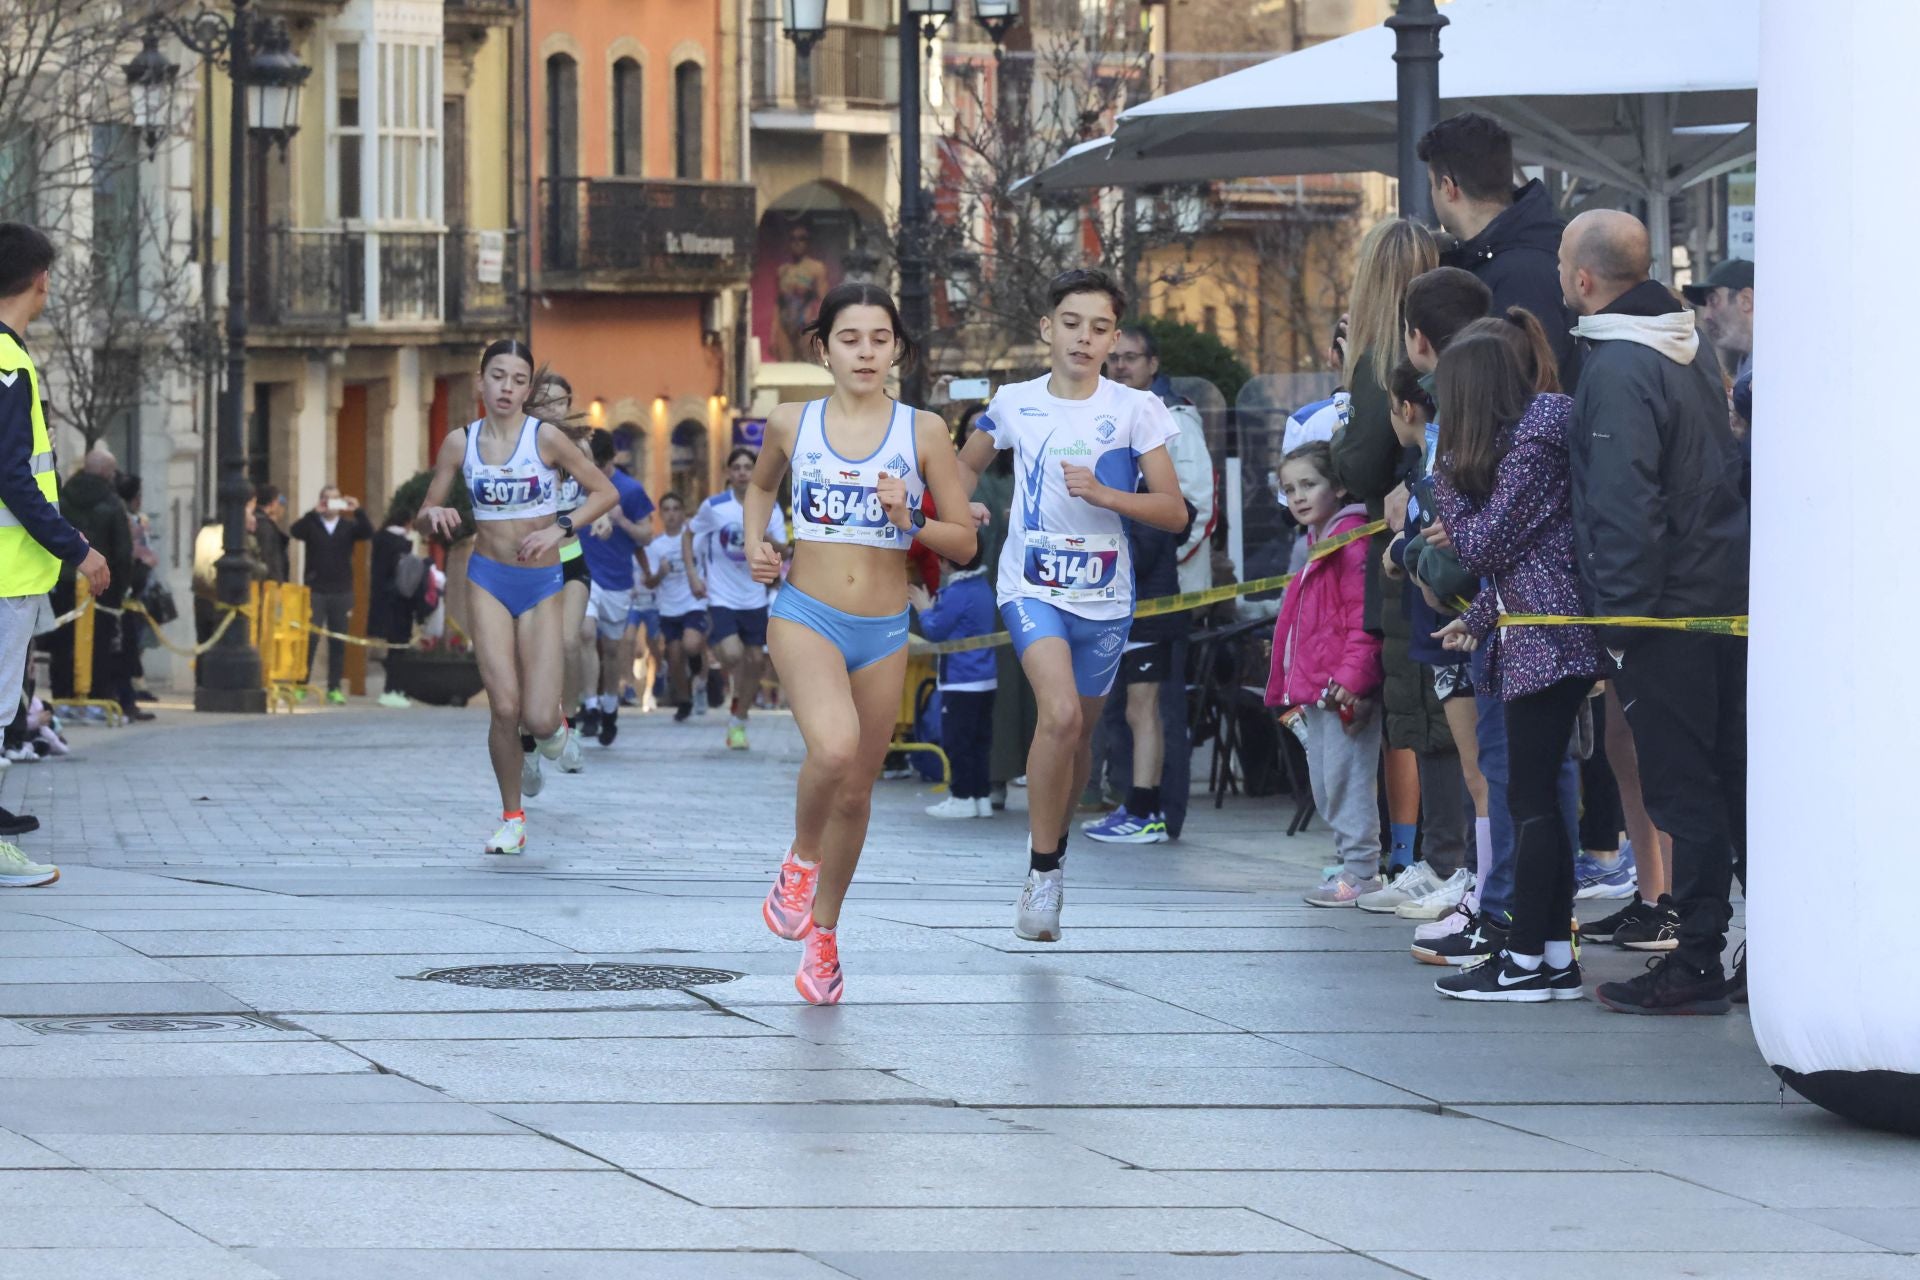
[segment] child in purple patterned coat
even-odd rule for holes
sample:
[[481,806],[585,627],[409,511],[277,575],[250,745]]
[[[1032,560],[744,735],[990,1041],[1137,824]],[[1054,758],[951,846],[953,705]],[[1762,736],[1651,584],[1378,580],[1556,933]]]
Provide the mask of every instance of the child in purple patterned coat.
[[1572,953],[1573,851],[1558,809],[1556,784],[1579,710],[1603,667],[1593,627],[1495,626],[1501,614],[1583,615],[1588,611],[1574,557],[1567,430],[1573,402],[1564,395],[1536,394],[1501,319],[1470,324],[1441,357],[1436,388],[1442,430],[1433,496],[1439,514],[1428,541],[1453,547],[1463,567],[1487,580],[1466,613],[1435,633],[1449,649],[1468,653],[1485,642],[1489,689],[1503,701],[1509,744],[1508,804],[1515,834],[1513,920],[1505,951],[1435,983],[1441,994],[1476,1001],[1534,1002],[1581,998],[1584,986]]

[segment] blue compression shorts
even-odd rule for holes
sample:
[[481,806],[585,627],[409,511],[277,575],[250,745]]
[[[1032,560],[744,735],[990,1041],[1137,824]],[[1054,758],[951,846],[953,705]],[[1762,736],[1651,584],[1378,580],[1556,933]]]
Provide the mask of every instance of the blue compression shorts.
[[535,567],[505,564],[475,553],[470,558],[467,572],[470,583],[494,598],[507,609],[511,617],[518,618],[548,598],[560,593],[564,585],[562,565]]
[[1010,633],[1017,658],[1022,656],[1035,641],[1050,637],[1062,639],[1069,648],[1077,691],[1081,697],[1106,697],[1116,678],[1132,619],[1128,617],[1099,621],[1084,618],[1044,601],[1017,596],[1000,607],[1001,616]]

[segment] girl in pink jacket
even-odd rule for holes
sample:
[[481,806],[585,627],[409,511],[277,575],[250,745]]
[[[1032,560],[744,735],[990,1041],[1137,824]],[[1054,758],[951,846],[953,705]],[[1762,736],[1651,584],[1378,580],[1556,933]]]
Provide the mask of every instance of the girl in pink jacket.
[[1330,447],[1316,441],[1287,453],[1280,469],[1281,490],[1294,517],[1307,532],[1309,561],[1286,591],[1276,625],[1271,672],[1264,701],[1272,707],[1300,707],[1306,719],[1306,746],[1314,804],[1335,834],[1342,871],[1304,897],[1311,906],[1350,907],[1360,896],[1381,889],[1377,779],[1381,748],[1381,721],[1373,698],[1383,682],[1380,637],[1364,629],[1364,598],[1369,539],[1356,539],[1324,555],[1312,555],[1312,546],[1367,523],[1365,507],[1350,503],[1334,481]]

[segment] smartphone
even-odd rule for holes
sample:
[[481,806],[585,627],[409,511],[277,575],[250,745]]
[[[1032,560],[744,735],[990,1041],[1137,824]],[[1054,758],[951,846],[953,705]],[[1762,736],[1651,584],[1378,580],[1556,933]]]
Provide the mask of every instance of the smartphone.
[[328,501],[328,510],[336,512],[344,512],[350,510],[350,505],[346,499],[342,498],[336,498]]

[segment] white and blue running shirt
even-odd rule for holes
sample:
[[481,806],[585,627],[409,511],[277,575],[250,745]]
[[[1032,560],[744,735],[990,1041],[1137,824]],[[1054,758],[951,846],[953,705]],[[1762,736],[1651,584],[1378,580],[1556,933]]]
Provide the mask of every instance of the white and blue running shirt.
[[1138,488],[1140,456],[1163,447],[1180,429],[1159,397],[1101,378],[1093,395],[1085,400],[1062,400],[1048,392],[1048,376],[1001,387],[976,425],[989,434],[998,449],[1014,449],[1016,485],[1006,542],[998,572],[997,603],[1023,597],[1044,601],[1092,621],[1130,617],[1134,598],[1133,571],[1123,517],[1067,494],[1062,463],[1090,468],[1101,483],[1127,493]]
[[[725,488],[702,503],[690,524],[695,549],[704,566],[704,576],[708,591],[707,604],[735,610],[755,610],[769,606],[768,588],[754,581],[747,563],[743,504],[733,496],[731,489]],[[765,531],[766,539],[786,541],[785,519],[777,503],[772,506]]]
[[661,571],[661,581],[656,590],[657,605],[663,617],[677,617],[704,611],[704,603],[697,601],[692,595],[684,561],[680,534],[670,536],[663,534],[654,539],[643,552],[651,569]]

